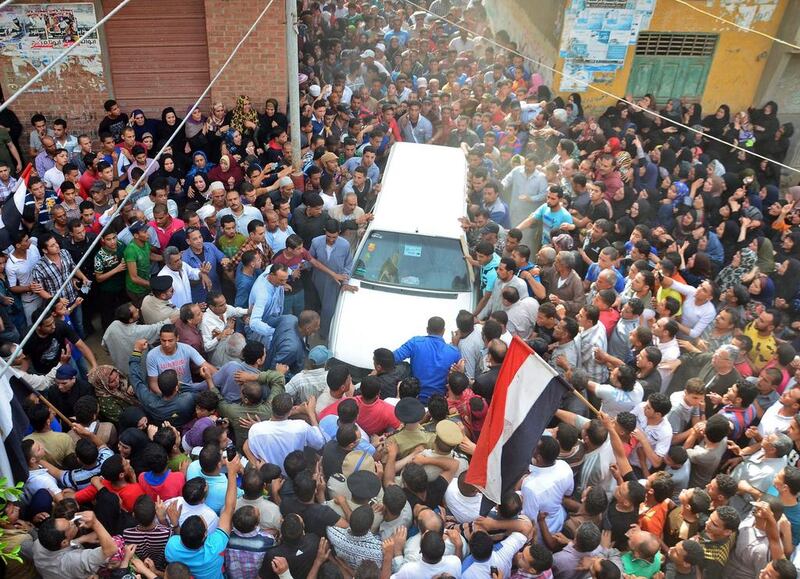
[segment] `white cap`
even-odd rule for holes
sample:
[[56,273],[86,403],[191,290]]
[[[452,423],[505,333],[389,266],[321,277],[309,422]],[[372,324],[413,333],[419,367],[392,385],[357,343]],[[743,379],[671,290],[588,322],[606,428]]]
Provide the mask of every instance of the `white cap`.
[[200,219],[204,221],[216,213],[215,209],[211,204],[206,204],[197,209],[196,213]]
[[375,45],[376,50],[379,50],[384,53],[386,48],[384,43],[380,42]]
[[362,58],[373,58],[375,57],[375,53],[372,49],[368,49],[364,51],[360,54],[361,59]]
[[321,93],[321,89],[319,85],[311,85],[308,90],[310,94],[314,97],[319,97]]
[[416,83],[418,88],[427,88],[428,84],[428,82],[425,78],[419,77],[421,78],[417,78]]
[[215,181],[209,184],[209,192],[214,191],[220,189],[224,190],[225,188],[224,184],[220,181]]

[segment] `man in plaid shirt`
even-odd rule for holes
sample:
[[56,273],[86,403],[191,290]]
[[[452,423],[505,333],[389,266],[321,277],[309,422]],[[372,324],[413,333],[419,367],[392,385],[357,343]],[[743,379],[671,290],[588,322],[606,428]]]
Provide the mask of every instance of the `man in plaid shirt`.
[[[40,284],[42,289],[37,294],[45,300],[50,300],[69,277],[70,272],[75,268],[75,264],[69,252],[60,248],[58,241],[52,233],[46,233],[39,240],[39,247],[42,257],[32,271],[32,279]],[[75,303],[79,296],[77,291],[78,283],[86,285],[90,284],[90,280],[78,269],[75,273],[75,277],[66,284],[61,295],[71,305]],[[71,313],[70,317],[75,329],[79,336],[84,337],[81,308],[79,303]]]

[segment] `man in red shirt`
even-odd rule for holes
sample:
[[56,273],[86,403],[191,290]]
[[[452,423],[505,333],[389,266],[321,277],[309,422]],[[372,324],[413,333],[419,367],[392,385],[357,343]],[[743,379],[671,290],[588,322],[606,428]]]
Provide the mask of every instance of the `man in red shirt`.
[[104,461],[100,471],[102,478],[92,477],[90,485],[75,493],[75,499],[80,503],[91,503],[95,498],[98,492],[104,488],[119,497],[121,508],[127,512],[131,513],[138,497],[144,494],[144,491],[137,481],[135,474],[128,461],[124,459],[119,455],[113,455]]
[[153,444],[146,447],[144,451],[147,459],[146,463],[151,465],[151,470],[139,473],[138,482],[143,491],[155,501],[160,500],[166,500],[181,496],[183,487],[186,480],[183,472],[172,472],[168,467],[168,455],[166,450],[159,445]]
[[166,248],[171,237],[175,232],[185,227],[184,221],[180,219],[172,217],[168,212],[167,204],[162,203],[156,203],[153,209],[153,220],[149,222],[149,225],[154,228],[162,248]]
[[395,407],[379,398],[381,382],[377,377],[370,375],[364,378],[360,384],[361,395],[354,397],[359,407],[359,413],[356,422],[369,436],[384,434],[388,429],[397,430],[400,426],[400,421],[395,417]]

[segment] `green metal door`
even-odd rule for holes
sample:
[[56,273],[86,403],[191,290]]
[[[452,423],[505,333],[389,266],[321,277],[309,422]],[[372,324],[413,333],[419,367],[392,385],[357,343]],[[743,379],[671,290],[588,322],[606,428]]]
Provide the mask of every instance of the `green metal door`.
[[627,93],[639,96],[649,93],[654,95],[659,103],[663,103],[665,99],[685,97],[698,100],[702,97],[711,63],[713,57],[653,56],[635,56],[628,84]]

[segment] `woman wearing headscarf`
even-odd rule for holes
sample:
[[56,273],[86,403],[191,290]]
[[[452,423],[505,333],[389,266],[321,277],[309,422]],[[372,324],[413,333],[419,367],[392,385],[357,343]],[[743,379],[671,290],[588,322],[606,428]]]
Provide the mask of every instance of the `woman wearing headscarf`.
[[629,213],[630,218],[638,225],[639,224],[650,225],[652,221],[652,207],[648,199],[640,198],[633,202],[630,208]]
[[[787,157],[791,138],[794,132],[793,124],[787,123],[778,127],[771,138],[765,138],[756,144],[756,151],[772,160],[781,163],[785,162]],[[778,173],[777,177],[779,181],[779,171],[775,170],[775,165],[769,162],[768,167],[773,169],[770,173]]]
[[178,191],[182,191],[184,184],[184,174],[181,168],[176,164],[173,154],[165,153],[161,158],[160,167],[153,176],[159,178],[166,180],[168,184],[170,194],[174,194]]
[[762,142],[772,140],[780,125],[777,117],[778,105],[773,101],[769,101],[760,109],[750,109],[749,112],[753,126],[753,131],[757,142]]
[[[683,124],[689,127],[700,124],[702,117],[702,105],[698,103],[689,103],[683,112],[682,121]],[[682,130],[686,132],[686,129]]]
[[[174,108],[168,107],[162,110],[162,119],[157,132],[157,140],[159,149],[171,137],[182,120],[176,114]],[[174,158],[179,164],[182,167],[186,165],[189,152],[185,136],[185,132],[182,130],[176,133],[174,138],[170,144]]]
[[[729,141],[727,133],[729,129],[730,117],[730,108],[725,103],[717,109],[715,113],[704,117],[701,123],[706,134],[717,139]],[[727,150],[727,147],[718,141],[711,139],[707,139],[704,150],[713,156],[718,157]]]
[[680,99],[676,98],[668,100],[664,108],[660,111],[660,115],[674,122],[682,122],[682,117],[683,111]]
[[131,466],[138,477],[139,474],[146,471],[150,468],[149,462],[146,458],[144,451],[149,442],[147,435],[141,430],[137,428],[129,428],[122,431],[119,437],[118,444],[120,455],[124,458],[130,461]]
[[721,270],[715,279],[721,293],[734,285],[741,283],[742,277],[752,271],[756,264],[756,255],[747,247],[735,252],[728,262],[729,264]]
[[258,113],[252,108],[250,98],[245,95],[240,95],[237,99],[235,108],[230,112],[230,124],[231,130],[239,131],[245,139],[253,139],[258,128]]
[[677,243],[680,244],[692,238],[693,231],[698,227],[697,218],[697,212],[692,208],[681,207],[676,217],[676,225],[673,229],[673,236]]
[[205,177],[208,173],[215,165],[209,161],[205,152],[201,151],[196,151],[192,156],[192,166],[186,174],[184,186],[187,188],[193,183],[194,176],[199,174]]
[[188,186],[186,193],[186,199],[187,205],[191,205],[194,207],[202,206],[208,199],[211,189],[211,183],[209,180],[208,176],[201,174],[196,174],[192,179]]
[[144,113],[141,109],[135,109],[131,114],[132,123],[131,125],[135,132],[137,142],[143,142],[145,132],[155,136],[158,132],[159,126],[158,122],[151,119],[147,119]]
[[263,114],[259,115],[259,127],[256,136],[256,142],[260,148],[266,148],[266,144],[276,130],[288,131],[288,120],[285,114],[279,112],[279,105],[277,100],[273,98],[267,98],[265,105],[265,109]]
[[[739,238],[741,231],[738,222],[729,219],[722,222],[717,226],[716,232],[717,236],[722,244],[725,255],[725,261],[730,263],[734,255],[740,248]],[[755,254],[751,252],[754,258]]]
[[187,118],[184,130],[187,142],[192,151],[203,150],[208,150],[209,142],[207,136],[209,129],[208,119],[203,115],[202,111],[199,107],[195,107],[187,111]]
[[800,308],[800,260],[794,258],[790,258],[778,263],[775,272],[771,275],[776,289],[774,304],[776,308],[790,315],[793,319],[797,319]]
[[745,308],[747,318],[754,319],[758,316],[758,310],[760,305],[767,309],[772,307],[775,295],[775,285],[772,279],[765,274],[759,271],[755,271],[754,273],[743,276],[742,282],[747,285],[751,300]]
[[135,407],[139,405],[133,390],[117,369],[110,365],[99,365],[89,371],[88,378],[89,382],[93,387],[99,403],[100,419],[117,424],[124,410],[129,407]]
[[775,269],[775,252],[771,240],[763,236],[754,237],[748,247],[757,254],[757,266],[761,272],[768,275],[773,273]]
[[144,411],[139,406],[129,406],[122,411],[119,418],[119,430],[123,431],[129,428],[136,428],[146,432],[148,425],[148,420]]
[[208,172],[207,178],[212,182],[217,181],[222,182],[227,190],[231,191],[238,188],[243,179],[243,173],[241,169],[234,159],[228,155],[221,155],[219,164]]
[[679,253],[681,257],[683,266],[680,272],[688,284],[697,287],[704,281],[710,279],[712,271],[710,258],[706,253],[699,251],[689,256],[684,262],[684,255],[688,246],[687,244],[679,245]]
[[800,231],[794,230],[782,236],[780,244],[776,252],[775,259],[778,263],[793,258],[800,259]]
[[657,164],[653,163],[649,156],[642,150],[638,160],[638,167],[634,175],[634,187],[638,193],[645,189],[649,193],[653,193],[657,190],[658,184],[659,173]]
[[568,102],[572,104],[576,121],[582,121],[584,118],[584,110],[582,106],[582,96],[578,93],[571,93],[568,97]]

